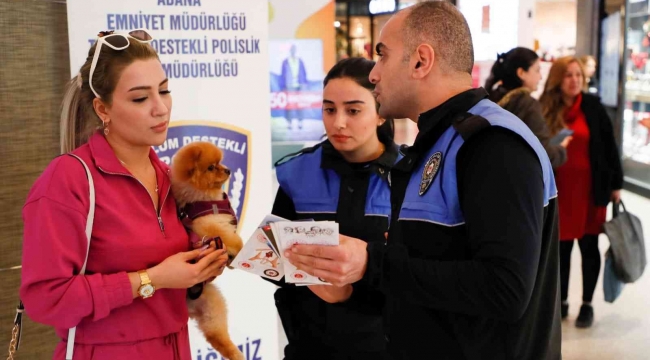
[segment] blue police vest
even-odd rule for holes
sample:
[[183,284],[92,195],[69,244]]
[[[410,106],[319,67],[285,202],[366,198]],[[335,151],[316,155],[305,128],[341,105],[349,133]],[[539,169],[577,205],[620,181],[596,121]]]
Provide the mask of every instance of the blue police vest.
[[[313,152],[300,155],[276,167],[276,176],[281,187],[284,191],[293,201],[297,214],[336,214],[338,205],[341,179],[334,170],[321,168],[322,146]],[[391,208],[389,183],[374,172],[370,174],[365,207],[365,216],[377,216],[390,218]]]
[[[438,140],[426,155],[422,158],[421,163],[413,172],[409,181],[400,213],[399,220],[410,221],[422,221],[449,227],[459,226],[465,223],[459,200],[456,175],[456,156],[464,141],[460,134],[451,126]],[[470,114],[483,117],[493,126],[499,126],[510,130],[521,136],[532,148],[538,156],[542,167],[544,180],[544,205],[548,205],[549,201],[557,196],[557,190],[551,164],[547,154],[540,142],[523,121],[494,103],[484,99],[468,111]],[[427,165],[428,160],[438,152],[442,155],[436,175],[426,192],[421,197],[419,192],[423,174]]]

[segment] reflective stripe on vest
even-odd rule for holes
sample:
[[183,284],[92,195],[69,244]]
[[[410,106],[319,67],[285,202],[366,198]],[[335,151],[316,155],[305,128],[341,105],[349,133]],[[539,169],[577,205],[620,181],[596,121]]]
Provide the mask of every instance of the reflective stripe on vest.
[[[414,170],[409,181],[400,213],[399,220],[427,222],[449,227],[463,225],[465,220],[461,210],[458,194],[456,171],[456,157],[464,141],[460,134],[451,126],[443,134],[428,152],[420,161],[421,163]],[[485,118],[493,126],[499,126],[510,130],[521,136],[533,149],[539,158],[542,167],[544,180],[544,205],[548,205],[549,201],[557,196],[557,190],[551,164],[547,154],[540,142],[524,122],[514,115],[488,100],[482,100],[467,112]],[[427,161],[437,152],[441,153],[442,157],[436,174],[427,191],[420,197],[420,186]]]

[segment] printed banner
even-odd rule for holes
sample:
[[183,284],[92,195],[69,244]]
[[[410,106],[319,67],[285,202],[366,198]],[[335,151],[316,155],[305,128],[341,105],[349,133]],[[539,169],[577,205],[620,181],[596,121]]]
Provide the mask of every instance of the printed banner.
[[271,78],[270,83],[271,92],[270,103],[272,120],[272,151],[273,163],[289,153],[293,153],[321,141],[324,134],[324,128],[322,122],[322,79],[335,63],[336,57],[335,29],[333,25],[335,20],[335,0],[269,0],[269,54]]
[[[206,141],[214,143],[224,151],[224,164],[232,170],[232,176],[224,189],[228,194],[239,218],[239,232],[243,239],[248,239],[266,214],[270,212],[273,200],[271,162],[271,125],[269,113],[269,57],[268,42],[269,2],[264,0],[216,1],[208,0],[68,0],[68,30],[70,45],[71,76],[76,75],[88,55],[88,51],[100,31],[112,30],[125,32],[142,28],[148,29],[154,38],[151,44],[157,51],[172,92],[173,104],[170,127],[167,141],[154,149],[162,160],[168,163],[179,148],[191,142]],[[227,270],[216,281],[227,301],[229,330],[233,341],[239,345],[247,360],[278,359],[278,323],[273,296],[275,286],[241,271]],[[223,359],[206,342],[192,320],[189,325],[193,359],[198,360],[212,360]]]
[[272,142],[311,141],[319,141],[325,132],[322,120],[323,66],[323,48],[321,39],[312,40],[271,40],[269,46],[271,64],[270,75],[272,131]]

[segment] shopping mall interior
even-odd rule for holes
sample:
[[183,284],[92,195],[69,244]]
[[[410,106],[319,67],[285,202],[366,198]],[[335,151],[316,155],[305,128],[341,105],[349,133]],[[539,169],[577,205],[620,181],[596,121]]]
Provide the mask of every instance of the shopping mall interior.
[[[153,37],[145,42],[156,49],[174,99],[166,141],[151,148],[157,157],[168,165],[178,148],[200,140],[212,142],[224,151],[223,160],[230,177],[222,187],[239,222],[237,231],[244,241],[253,241],[266,215],[271,213],[280,187],[276,169],[279,164],[328,138],[323,123],[323,82],[330,69],[341,60],[358,57],[380,61],[376,48],[385,25],[394,15],[429,0],[56,0],[0,0],[0,110],[0,156],[2,168],[0,192],[3,214],[0,224],[0,344],[11,344],[22,275],[26,274],[24,207],[33,185],[52,161],[62,154],[62,102],[71,78],[76,79],[82,65],[93,58],[88,48],[102,37],[97,32],[148,29]],[[646,240],[650,239],[650,9],[650,0],[439,0],[452,3],[466,19],[473,43],[474,63],[471,76],[473,88],[484,87],[498,56],[520,46],[532,50],[539,60],[541,83],[530,95],[539,102],[553,65],[562,57],[593,57],[595,70],[583,92],[597,95],[608,116],[623,172],[622,198],[626,212],[639,218]],[[647,273],[632,282],[626,282],[615,301],[606,301],[604,278],[606,260],[612,243],[604,229],[596,239],[602,262],[593,299],[593,325],[583,328],[575,326],[583,300],[582,254],[575,245],[570,257],[568,316],[562,320],[562,360],[650,360],[650,277]],[[274,302],[275,285],[239,269],[228,269],[215,280],[227,300],[231,336],[250,360],[283,360],[288,340]],[[27,306],[20,347],[14,359],[49,359],[60,340],[52,327],[33,321]],[[188,321],[192,360],[226,359],[205,342],[193,319]],[[394,120],[394,142],[407,148],[418,139],[418,123],[406,118]],[[61,254],[52,253],[46,261],[56,265],[67,261]],[[90,244],[90,260],[106,256]],[[420,358],[436,359],[436,339],[431,339],[430,356]],[[606,222],[613,221],[613,203],[606,208]],[[95,298],[92,306],[106,306],[110,299]],[[131,38],[117,47],[106,42],[116,51],[126,49]],[[650,258],[649,241],[644,248]],[[642,233],[634,240],[644,242]]]

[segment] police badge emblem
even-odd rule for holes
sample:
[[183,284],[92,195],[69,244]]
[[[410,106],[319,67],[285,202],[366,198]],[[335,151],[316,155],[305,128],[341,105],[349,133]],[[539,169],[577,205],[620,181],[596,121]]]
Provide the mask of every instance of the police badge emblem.
[[439,169],[442,158],[442,152],[436,152],[428,159],[424,167],[420,184],[419,191],[420,196],[424,195],[433,181]]

